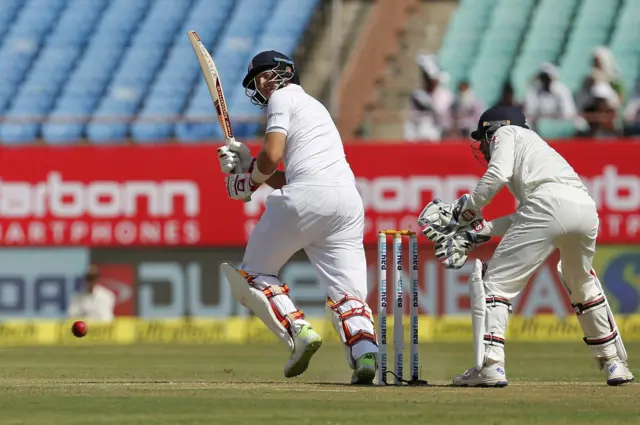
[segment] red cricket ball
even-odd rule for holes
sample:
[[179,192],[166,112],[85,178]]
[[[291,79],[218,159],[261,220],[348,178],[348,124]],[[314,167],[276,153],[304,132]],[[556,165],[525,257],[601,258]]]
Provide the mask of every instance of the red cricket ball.
[[83,337],[87,334],[88,330],[88,327],[85,322],[81,321],[77,321],[73,323],[72,330],[73,335],[79,338]]

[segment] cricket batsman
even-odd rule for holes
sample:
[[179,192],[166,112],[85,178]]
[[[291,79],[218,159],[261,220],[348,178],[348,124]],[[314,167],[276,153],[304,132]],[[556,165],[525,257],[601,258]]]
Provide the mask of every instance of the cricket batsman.
[[[619,385],[633,381],[634,377],[627,364],[627,354],[602,286],[592,268],[599,223],[596,205],[579,177],[567,161],[527,126],[524,115],[516,108],[494,107],[483,112],[476,131],[472,132],[474,155],[489,164],[487,170],[470,195],[464,195],[451,205],[435,200],[426,206],[417,221],[423,227],[423,234],[436,243],[435,252],[446,268],[461,268],[470,251],[493,236],[503,236],[492,257],[486,265],[477,259],[469,281],[476,365],[453,379],[454,386],[489,386],[502,387],[508,384],[505,366],[505,337],[511,306],[511,300],[521,292],[532,274],[557,248],[560,252],[558,270],[574,309],[586,343],[590,347],[600,369],[605,371],[608,385]],[[516,213],[488,222],[482,218],[481,209],[488,204],[505,184],[519,203]]]
[[[363,244],[364,210],[362,199],[356,188],[354,175],[346,159],[341,138],[326,107],[303,91],[293,61],[285,55],[274,51],[264,51],[253,58],[242,83],[252,103],[267,109],[267,123],[263,146],[255,159],[245,144],[238,143],[219,148],[218,153],[222,171],[227,174],[226,183],[229,197],[238,200],[245,199],[264,183],[275,189],[267,198],[265,211],[251,233],[239,270],[226,263],[220,266],[230,284],[234,297],[253,312],[281,340],[291,353],[284,369],[284,377],[294,377],[303,373],[322,343],[321,337],[305,319],[303,311],[296,306],[290,297],[287,285],[278,279],[278,273],[288,259],[303,248],[327,292],[327,309],[346,349],[348,364],[353,369],[352,384],[371,384],[376,374],[377,344],[372,313],[367,303],[367,271]],[[232,174],[237,164],[241,165],[242,173]],[[281,160],[285,165],[285,172],[276,169]]]

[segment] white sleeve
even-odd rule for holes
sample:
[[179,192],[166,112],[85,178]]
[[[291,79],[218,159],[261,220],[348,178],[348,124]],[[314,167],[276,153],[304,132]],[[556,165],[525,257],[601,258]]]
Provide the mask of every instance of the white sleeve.
[[569,89],[565,86],[560,86],[557,93],[559,97],[561,105],[561,114],[562,118],[569,118],[574,117],[577,113],[577,109],[572,95]]
[[512,224],[512,220],[515,216],[515,213],[509,215],[494,219],[486,223],[486,227],[490,236],[503,236]]
[[631,124],[635,123],[637,114],[640,109],[640,98],[636,99],[632,99],[628,104],[624,112],[624,119],[627,123]]
[[104,321],[112,321],[114,318],[115,298],[115,294],[108,290],[105,290],[101,295],[99,299],[99,311],[96,312],[99,320]]
[[538,106],[537,91],[530,88],[527,92],[524,104],[524,112],[527,117],[532,116],[537,116]]
[[79,298],[75,295],[73,295],[70,300],[67,311],[67,316],[70,318],[77,318],[81,316],[82,312],[80,307]]
[[267,120],[266,133],[275,132],[283,133],[288,136],[290,120],[290,106],[289,97],[280,92],[276,91],[269,99],[267,110]]
[[496,131],[491,140],[490,145],[491,159],[488,165],[488,169],[477,184],[471,195],[471,202],[476,208],[481,208],[487,205],[491,200],[509,180],[513,176],[514,158],[514,148],[517,131],[514,127],[509,126],[500,128]]

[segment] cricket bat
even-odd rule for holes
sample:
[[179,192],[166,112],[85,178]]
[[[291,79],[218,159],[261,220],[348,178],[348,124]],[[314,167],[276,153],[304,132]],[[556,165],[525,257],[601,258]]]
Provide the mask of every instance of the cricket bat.
[[[219,73],[215,64],[211,56],[199,38],[195,31],[191,30],[186,33],[198,60],[209,91],[215,108],[217,112],[219,121],[225,140],[226,146],[231,146],[238,143],[234,137],[226,102]],[[242,173],[240,164],[235,167],[235,173]],[[252,199],[248,197],[242,201],[248,202]]]

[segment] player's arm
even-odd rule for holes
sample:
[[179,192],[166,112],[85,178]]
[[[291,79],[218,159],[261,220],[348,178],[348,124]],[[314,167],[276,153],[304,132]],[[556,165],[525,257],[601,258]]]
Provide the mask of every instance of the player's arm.
[[285,174],[283,171],[277,170],[276,171],[265,183],[272,188],[278,190],[276,189],[281,189],[282,187],[286,185],[286,179]]
[[275,171],[283,157],[289,126],[289,115],[290,107],[288,97],[280,95],[276,92],[270,97],[267,112],[267,127],[263,146],[248,170],[250,174],[234,175],[228,176],[225,180],[229,197],[233,199],[244,199],[265,183],[276,189],[280,188],[286,184],[283,173]]
[[476,186],[471,195],[469,207],[480,209],[487,205],[493,198],[511,178],[513,174],[514,160],[514,151],[516,132],[515,128],[503,127],[497,130],[491,140],[490,145],[490,149],[491,155],[487,170]]
[[74,295],[73,297],[72,295],[67,311],[67,316],[71,318],[77,318],[81,316],[82,316],[82,311],[79,298],[78,296]]
[[[275,176],[277,168],[284,155],[286,140],[288,135],[290,120],[290,110],[288,97],[279,95],[279,93],[274,93],[269,101],[267,109],[267,122],[265,139],[261,150],[257,157],[255,166],[252,175],[252,180],[256,183],[261,183],[266,182],[272,187],[277,189],[283,186],[284,175]],[[274,186],[269,183],[270,179]]]
[[515,213],[510,215],[501,217],[487,222],[485,223],[485,227],[486,233],[490,236],[503,236],[509,228],[513,222],[513,218],[515,217]]
[[102,289],[96,298],[97,303],[96,310],[93,312],[98,320],[106,322],[111,322],[115,317],[114,310],[116,302],[116,297],[114,293],[107,289]]
[[[261,183],[267,181],[272,178],[279,164],[283,157],[286,139],[286,135],[281,132],[270,132],[266,134],[263,146],[256,159],[256,163],[252,174],[252,180],[257,183]],[[254,172],[259,176],[264,176],[260,182],[254,178]]]

